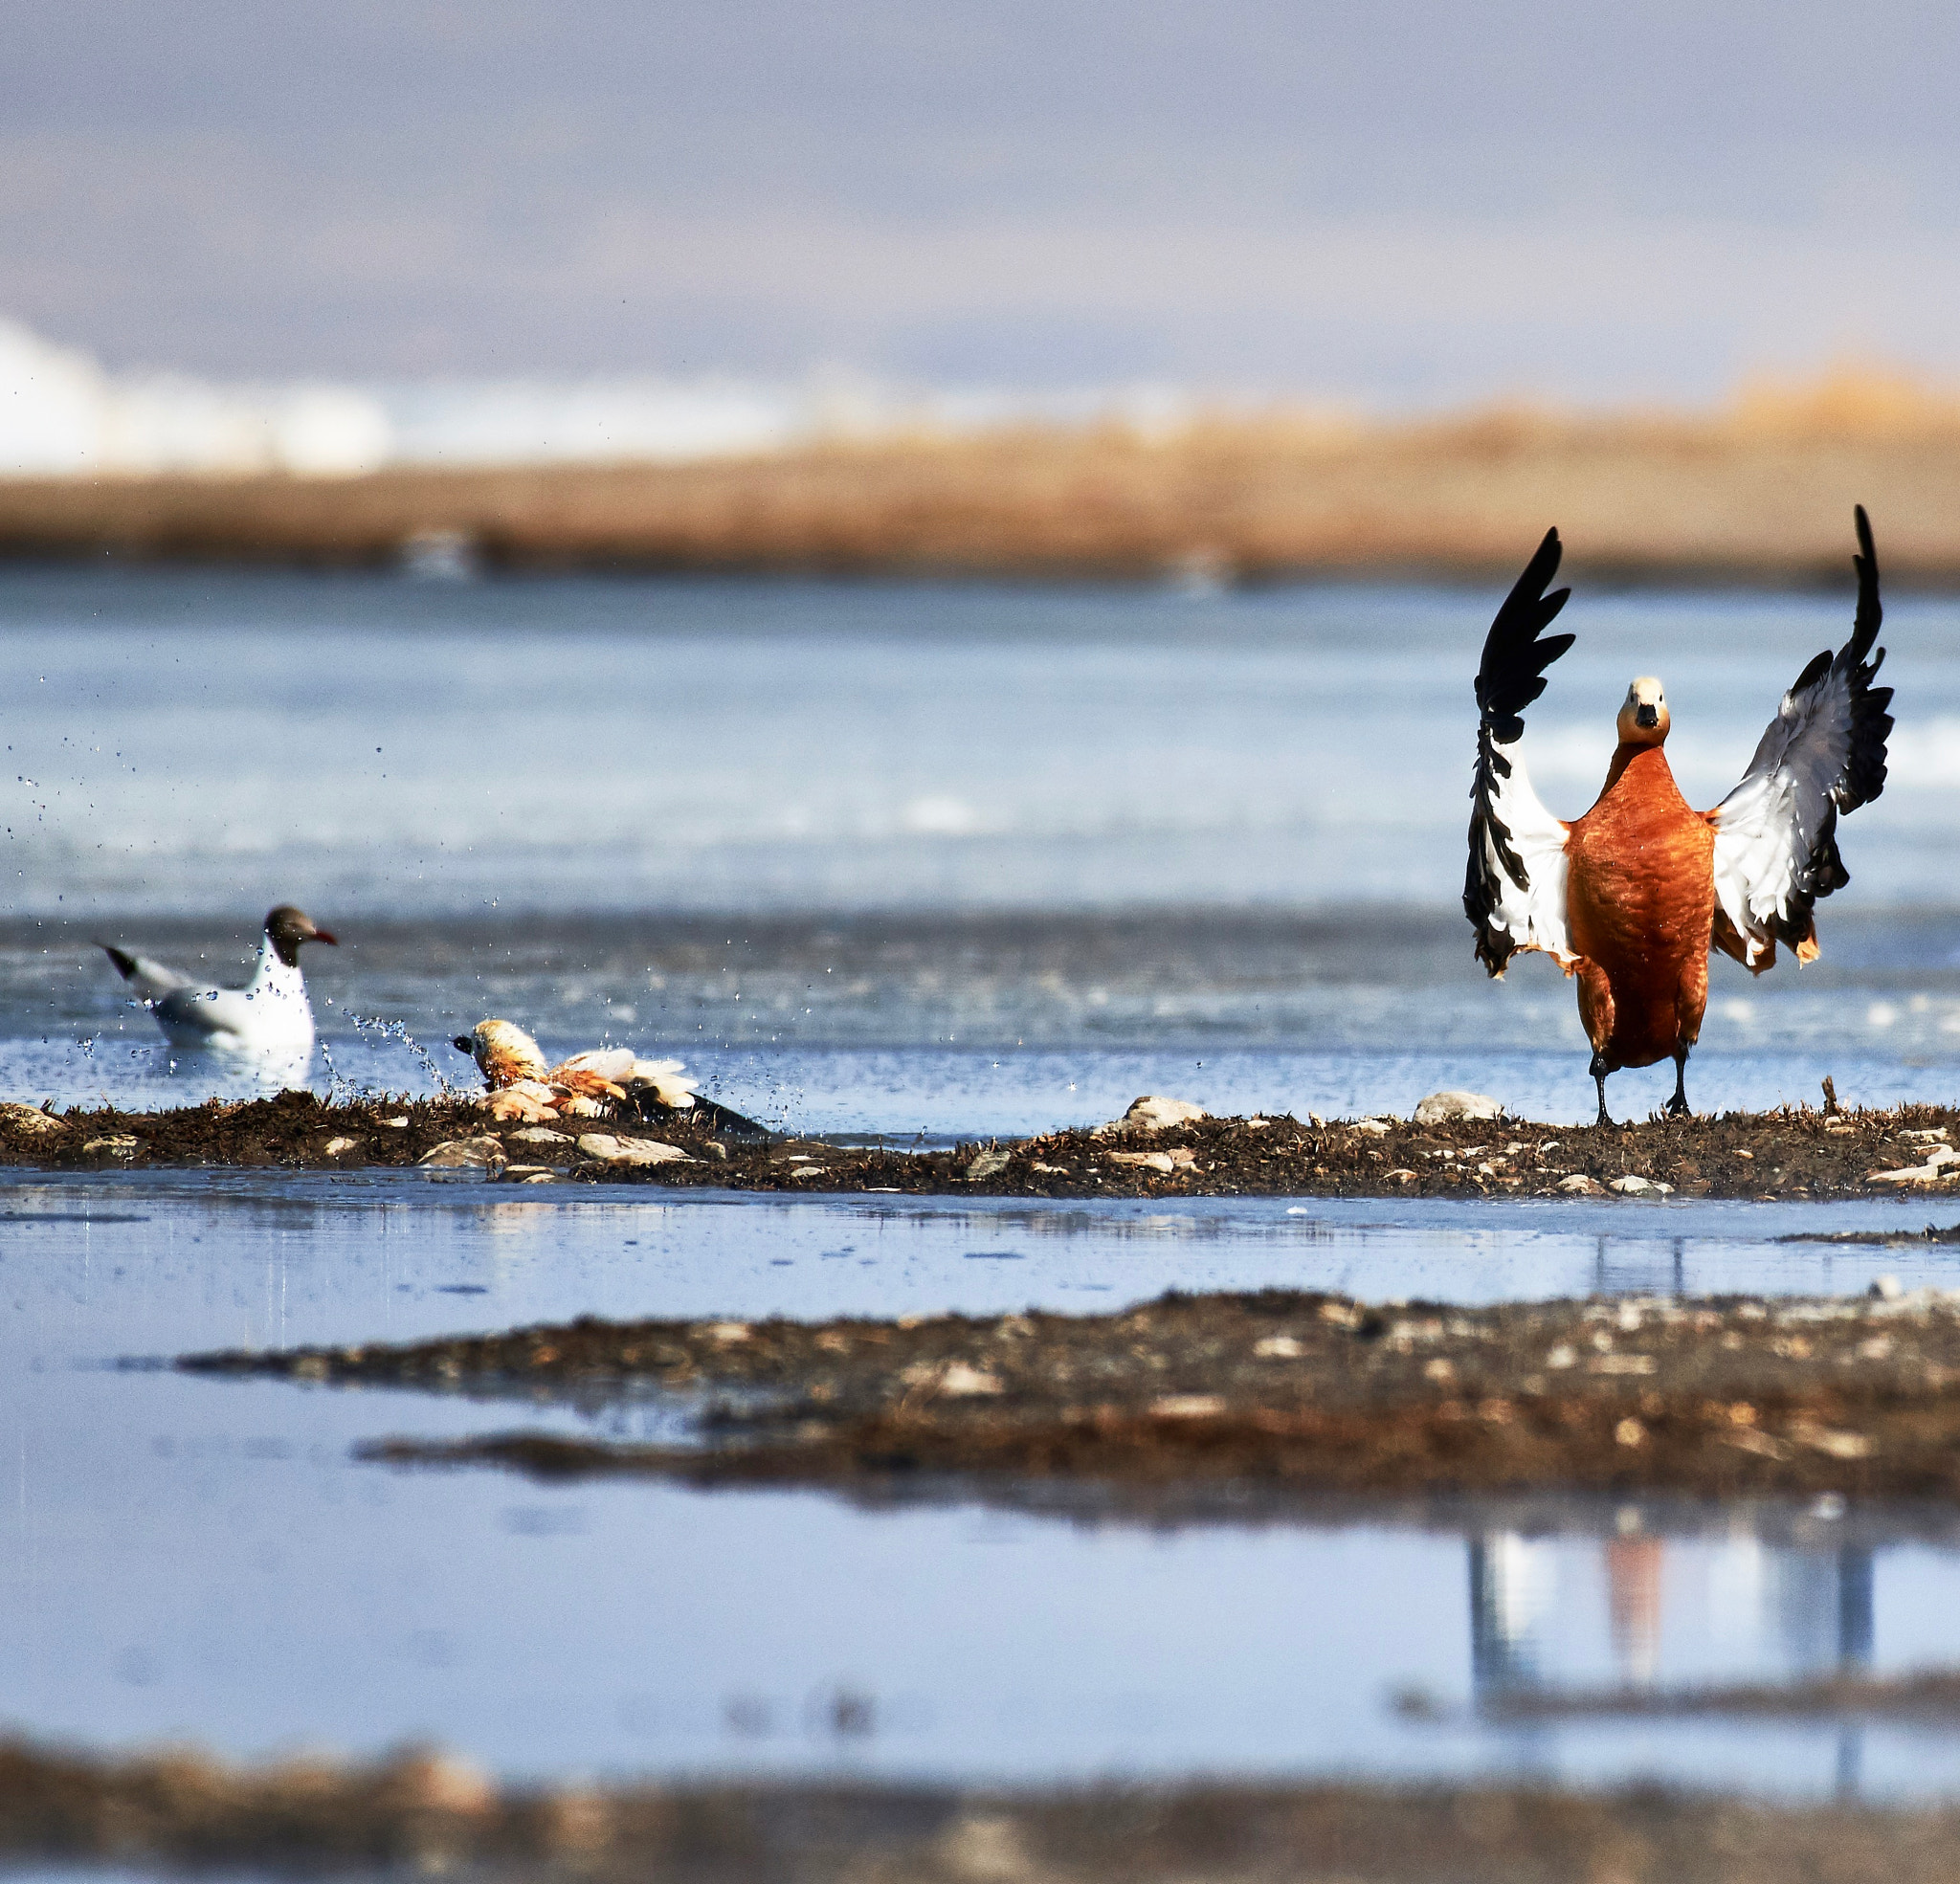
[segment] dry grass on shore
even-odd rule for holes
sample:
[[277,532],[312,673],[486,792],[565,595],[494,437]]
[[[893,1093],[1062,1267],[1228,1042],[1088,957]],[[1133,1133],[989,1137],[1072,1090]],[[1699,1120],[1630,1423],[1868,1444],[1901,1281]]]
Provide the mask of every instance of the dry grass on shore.
[[352,565],[391,564],[416,538],[453,537],[491,567],[620,566],[671,570],[1154,578],[1184,573],[1257,582],[1307,574],[1408,572],[1486,578],[1513,573],[1548,523],[1562,527],[1576,571],[1634,579],[1838,582],[1848,567],[1854,500],[1872,509],[1887,577],[1930,584],[1960,583],[1960,407],[1881,377],[1841,374],[1811,388],[1750,390],[1715,414],[1583,416],[1515,408],[1436,421],[1365,425],[1289,417],[1214,417],[1159,438],[1123,429],[1023,429],[960,438],[897,438],[691,464],[391,471],[342,480],[282,477],[0,481],[0,557],[119,556]]

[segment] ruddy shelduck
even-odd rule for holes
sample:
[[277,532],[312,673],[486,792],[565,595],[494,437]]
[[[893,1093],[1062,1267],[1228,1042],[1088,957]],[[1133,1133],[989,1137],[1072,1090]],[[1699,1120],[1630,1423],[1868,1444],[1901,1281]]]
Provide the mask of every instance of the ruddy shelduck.
[[487,1085],[480,1102],[495,1119],[537,1123],[561,1117],[608,1117],[620,1110],[651,1118],[687,1117],[714,1130],[742,1139],[767,1138],[767,1128],[699,1094],[697,1079],[686,1074],[680,1061],[641,1059],[629,1048],[604,1048],[578,1053],[555,1066],[549,1065],[536,1040],[515,1023],[492,1017],[452,1042],[457,1051],[472,1055]]
[[1516,952],[1546,951],[1575,980],[1602,1123],[1609,1123],[1604,1084],[1611,1072],[1674,1058],[1678,1077],[1668,1113],[1686,1115],[1685,1066],[1705,1011],[1709,949],[1718,947],[1759,974],[1772,965],[1779,941],[1804,964],[1818,955],[1813,905],[1850,881],[1837,847],[1837,819],[1881,795],[1885,780],[1892,690],[1872,685],[1885,652],[1873,646],[1882,617],[1876,552],[1864,509],[1856,509],[1858,601],[1852,636],[1837,654],[1819,653],[1785,695],[1740,784],[1712,811],[1695,812],[1682,797],[1663,753],[1671,720],[1661,681],[1646,675],[1633,680],[1617,717],[1618,743],[1596,803],[1571,824],[1552,817],[1533,791],[1520,753],[1524,709],[1546,690],[1545,670],[1572,645],[1573,634],[1545,635],[1570,590],[1547,591],[1563,553],[1556,529],[1548,533],[1492,622],[1474,691],[1481,714],[1463,907],[1477,933],[1476,954],[1495,979]]

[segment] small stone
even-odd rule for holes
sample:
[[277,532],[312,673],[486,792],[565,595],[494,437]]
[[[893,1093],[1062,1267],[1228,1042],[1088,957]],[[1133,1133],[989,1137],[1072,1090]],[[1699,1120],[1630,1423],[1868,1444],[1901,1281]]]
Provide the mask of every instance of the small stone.
[[379,1119],[377,1123],[384,1127],[391,1129],[407,1129],[412,1121],[406,1115]]
[[712,1323],[704,1327],[702,1332],[706,1339],[724,1345],[746,1342],[752,1337],[749,1323],[730,1320]]
[[1896,1170],[1875,1170],[1867,1174],[1866,1182],[1902,1185],[1945,1182],[1960,1176],[1960,1151],[1945,1143],[1935,1143],[1922,1164]]
[[1618,1422],[1615,1429],[1615,1440],[1617,1445],[1627,1448],[1637,1448],[1644,1444],[1647,1436],[1646,1430],[1638,1420],[1629,1417]]
[[991,1146],[979,1151],[967,1166],[965,1176],[969,1181],[981,1181],[994,1176],[1007,1168],[1011,1162],[1012,1152],[1008,1147]]
[[1148,1169],[1166,1175],[1171,1174],[1177,1167],[1170,1153],[1159,1151],[1155,1152],[1114,1152],[1107,1154],[1111,1162]]
[[540,1125],[533,1125],[507,1135],[507,1142],[533,1144],[560,1144],[571,1142],[570,1135]]
[[955,1361],[947,1366],[939,1380],[939,1391],[944,1397],[956,1398],[998,1395],[1005,1391],[1002,1382],[994,1375],[976,1368],[963,1362]]
[[1600,1188],[1591,1177],[1581,1173],[1574,1173],[1561,1180],[1557,1187],[1563,1191],[1575,1194],[1594,1193]]
[[127,1135],[110,1135],[86,1141],[82,1148],[85,1153],[102,1153],[119,1157],[130,1156],[142,1149],[143,1141],[138,1137]]
[[496,1803],[496,1787],[490,1777],[476,1766],[448,1755],[414,1752],[399,1757],[393,1763],[390,1776],[402,1798],[422,1810],[473,1815],[486,1812]]
[[39,1136],[64,1132],[70,1129],[65,1123],[41,1108],[21,1102],[0,1102],[0,1124],[33,1135]]
[[1493,1119],[1501,1117],[1503,1111],[1500,1102],[1490,1097],[1471,1092],[1451,1090],[1434,1093],[1417,1103],[1414,1114],[1414,1123],[1432,1125],[1458,1119]]
[[1033,1173],[1048,1175],[1068,1175],[1068,1167],[1037,1162],[1031,1164],[1030,1168]]
[[1874,1450],[1873,1442],[1864,1435],[1849,1431],[1826,1429],[1801,1423],[1790,1428],[1790,1438],[1838,1460],[1852,1461],[1868,1457]]
[[323,1148],[323,1155],[329,1157],[338,1157],[347,1152],[358,1148],[359,1141],[346,1136],[337,1136],[326,1142]]
[[1637,1175],[1630,1174],[1612,1181],[1607,1188],[1623,1195],[1663,1195],[1672,1193],[1673,1186]]
[[1209,1117],[1204,1108],[1193,1103],[1157,1096],[1145,1096],[1135,1099],[1123,1117],[1096,1129],[1097,1136],[1126,1131],[1156,1131],[1203,1120]]
[[417,1161],[418,1166],[435,1169],[467,1168],[490,1168],[506,1163],[506,1153],[500,1140],[486,1135],[463,1140],[446,1141],[435,1146]]
[[1390,1123],[1378,1118],[1367,1118],[1354,1122],[1350,1128],[1354,1132],[1367,1136],[1377,1137],[1387,1136],[1391,1129]]
[[637,1167],[652,1166],[674,1162],[698,1163],[677,1146],[662,1141],[635,1139],[622,1139],[610,1134],[587,1133],[576,1140],[579,1151],[602,1164]]
[[1445,1357],[1437,1357],[1426,1363],[1423,1370],[1425,1378],[1437,1383],[1447,1383],[1455,1380],[1457,1371],[1454,1363]]
[[1384,1181],[1404,1184],[1412,1183],[1417,1181],[1418,1173],[1409,1168],[1396,1168],[1384,1173]]
[[1262,1339],[1254,1345],[1253,1352],[1258,1359],[1297,1359],[1305,1352],[1303,1342],[1289,1335],[1279,1335]]
[[1571,1345],[1561,1342],[1548,1350],[1545,1359],[1545,1367],[1554,1370],[1570,1369],[1576,1363],[1576,1354]]
[[713,1159],[722,1162],[726,1162],[729,1154],[725,1144],[716,1141],[707,1141],[702,1148]]
[[1192,1393],[1162,1396],[1150,1404],[1149,1411],[1153,1417],[1174,1419],[1198,1419],[1214,1417],[1226,1411],[1226,1403],[1223,1397],[1215,1394]]

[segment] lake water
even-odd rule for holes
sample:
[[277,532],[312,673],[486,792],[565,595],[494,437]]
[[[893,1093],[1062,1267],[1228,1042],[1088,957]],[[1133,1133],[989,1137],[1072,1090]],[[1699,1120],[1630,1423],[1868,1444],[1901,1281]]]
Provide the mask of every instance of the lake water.
[[[1055,1492],[978,1501],[950,1488],[860,1506],[821,1493],[704,1493],[649,1484],[539,1485],[493,1472],[401,1474],[352,1459],[361,1439],[539,1428],[632,1435],[665,1428],[658,1412],[226,1381],[106,1364],[210,1346],[395,1339],[585,1312],[666,1315],[1107,1306],[1170,1286],[1327,1285],[1477,1298],[1582,1289],[1863,1288],[1880,1269],[1945,1285],[1960,1269],[1939,1251],[1830,1250],[1770,1241],[1793,1225],[1871,1223],[1876,1207],[1445,1208],[1211,1203],[1179,1207],[895,1206],[872,1199],[650,1199],[640,1190],[512,1197],[479,1184],[162,1174],[0,1181],[0,1689],[11,1724],[100,1746],[190,1739],[244,1758],[318,1744],[362,1754],[427,1736],[507,1775],[822,1772],[1013,1781],[1203,1772],[1659,1777],[1799,1793],[1927,1793],[1949,1786],[1960,1740],[1924,1729],[1824,1723],[1504,1722],[1491,1707],[1514,1692],[1789,1678],[1846,1665],[1888,1673],[1960,1660],[1960,1549],[1937,1518],[1816,1507],[1673,1507],[1648,1500],[1457,1501],[1380,1507],[1120,1511]],[[1399,1699],[1413,1692],[1442,1718],[1414,1718]]]
[[[1103,1118],[1147,1089],[1228,1109],[1401,1110],[1438,1085],[1473,1086],[1535,1118],[1578,1119],[1592,1105],[1571,990],[1541,958],[1488,985],[1458,910],[1474,724],[1468,691],[1493,596],[1436,588],[1333,586],[1247,593],[562,579],[460,584],[240,573],[0,571],[0,684],[11,700],[4,861],[12,886],[0,941],[0,1090],[155,1104],[240,1087],[236,1072],[171,1061],[91,941],[122,942],[218,974],[237,969],[272,902],[298,900],[345,943],[306,957],[332,1067],[356,1084],[422,1091],[461,1062],[413,1053],[497,1010],[562,1048],[608,1037],[683,1054],[729,1099],[818,1131],[996,1132]],[[1960,604],[1907,596],[1891,605],[1887,676],[1900,687],[1891,786],[1841,831],[1854,884],[1820,909],[1824,962],[1755,980],[1721,960],[1690,1091],[1704,1108],[1806,1100],[1828,1071],[1848,1099],[1948,1097],[1960,1062],[1960,925],[1953,793],[1960,781]],[[1721,798],[1802,661],[1845,632],[1846,597],[1595,593],[1567,610],[1580,640],[1532,715],[1526,753],[1548,803],[1574,815],[1597,790],[1628,674],[1660,671],[1676,715],[1669,758],[1695,803]],[[1615,1077],[1620,1111],[1648,1111],[1670,1088],[1666,1070]]]
[[[1511,1688],[1783,1678],[1845,1663],[1888,1671],[1960,1660],[1960,1556],[1923,1515],[1585,1503],[1156,1515],[941,1495],[872,1509],[823,1496],[529,1484],[487,1472],[408,1476],[352,1461],[359,1439],[582,1422],[576,1409],[217,1382],[106,1363],[215,1345],[382,1339],[572,1316],[1112,1306],[1169,1288],[1294,1285],[1468,1300],[1598,1291],[1861,1290],[1882,1271],[1944,1287],[1960,1278],[1939,1246],[1840,1250],[1774,1241],[1794,1228],[1919,1227],[1927,1206],[1188,1204],[1100,1207],[505,1193],[396,1178],[175,1174],[56,1179],[8,1174],[0,1186],[0,1682],[8,1726],[106,1747],[187,1738],[245,1757],[320,1741],[361,1753],[428,1735],[509,1774],[840,1771],[1019,1779],[1204,1772],[1539,1773],[1888,1793],[1950,1787],[1950,1736],[1831,1724],[1501,1724],[1484,1704]],[[494,1011],[567,1050],[608,1038],[681,1055],[729,1102],[797,1129],[934,1140],[1103,1119],[1150,1090],[1229,1110],[1402,1111],[1437,1086],[1471,1086],[1548,1120],[1591,1115],[1571,992],[1542,961],[1486,984],[1457,909],[1473,727],[1467,692],[1492,595],[1343,586],[1251,594],[572,580],[475,584],[112,570],[0,572],[0,675],[11,715],[0,948],[0,1095],[160,1105],[252,1088],[247,1074],[169,1055],[92,944],[98,938],[228,973],[273,901],[298,900],[345,942],[306,958],[323,1033],[315,1087],[429,1091],[464,1068],[446,1037]],[[1689,1089],[1703,1107],[1808,1101],[1827,1072],[1849,1101],[1950,1097],[1960,1086],[1960,926],[1950,794],[1960,780],[1960,605],[1906,597],[1891,609],[1900,715],[1891,788],[1841,832],[1854,885],[1821,909],[1824,962],[1754,982],[1724,962]],[[1788,679],[1847,619],[1843,598],[1601,596],[1573,605],[1581,642],[1531,720],[1534,776],[1558,810],[1591,801],[1628,675],[1659,670],[1676,712],[1670,756],[1698,804],[1726,790]],[[1658,1104],[1665,1074],[1617,1075],[1621,1113]]]

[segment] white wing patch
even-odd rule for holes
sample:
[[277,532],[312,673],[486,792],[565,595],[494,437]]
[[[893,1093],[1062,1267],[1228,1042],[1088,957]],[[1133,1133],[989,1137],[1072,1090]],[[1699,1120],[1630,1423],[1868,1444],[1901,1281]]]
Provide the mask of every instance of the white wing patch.
[[1481,925],[1480,951],[1500,977],[1510,953],[1536,950],[1553,955],[1569,974],[1578,958],[1570,946],[1567,916],[1568,826],[1550,814],[1534,792],[1518,743],[1506,745],[1491,740],[1479,773],[1471,832],[1473,870],[1484,886],[1485,909]]
[[1881,621],[1876,558],[1862,508],[1858,511],[1860,600],[1853,636],[1835,657],[1819,654],[1784,697],[1740,784],[1709,816],[1715,830],[1713,870],[1718,900],[1715,942],[1758,974],[1772,964],[1778,940],[1792,947],[1802,964],[1817,956],[1813,904],[1850,881],[1835,842],[1838,817],[1881,795],[1884,785],[1891,689],[1871,686],[1885,653],[1871,647]]

